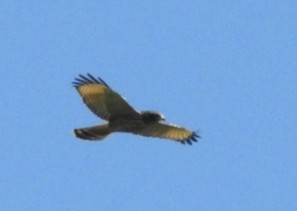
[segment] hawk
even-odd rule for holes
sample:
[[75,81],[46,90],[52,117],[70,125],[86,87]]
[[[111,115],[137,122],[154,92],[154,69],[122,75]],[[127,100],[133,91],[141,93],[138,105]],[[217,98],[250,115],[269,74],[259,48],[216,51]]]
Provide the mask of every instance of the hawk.
[[113,132],[126,132],[144,136],[164,138],[176,141],[184,144],[186,143],[192,145],[192,142],[197,142],[197,139],[201,137],[195,132],[176,125],[165,123],[165,119],[164,116],[156,112],[150,111],[139,111],[133,108],[123,97],[113,90],[100,78],[96,78],[89,73],[85,76],[80,74],[72,83],[82,97],[83,101],[93,113],[102,119],[108,122],[100,125],[76,129],[74,129],[75,136],[81,139],[94,141],[97,140],[101,140]]

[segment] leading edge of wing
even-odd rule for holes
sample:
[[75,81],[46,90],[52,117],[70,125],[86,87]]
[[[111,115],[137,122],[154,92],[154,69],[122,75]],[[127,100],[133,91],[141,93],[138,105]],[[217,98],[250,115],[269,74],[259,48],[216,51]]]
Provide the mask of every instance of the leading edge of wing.
[[76,76],[75,81],[72,82],[72,85],[76,88],[78,88],[83,85],[90,84],[99,84],[107,87],[110,88],[106,82],[102,79],[100,77],[96,78],[89,73],[87,73],[87,76],[86,76],[79,74],[79,77],[77,77]]

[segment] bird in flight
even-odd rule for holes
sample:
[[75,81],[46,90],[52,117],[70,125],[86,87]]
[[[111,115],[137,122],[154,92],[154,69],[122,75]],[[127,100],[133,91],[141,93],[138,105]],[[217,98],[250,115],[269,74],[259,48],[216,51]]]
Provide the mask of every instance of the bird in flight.
[[201,137],[195,132],[173,124],[165,123],[165,119],[164,116],[156,112],[150,111],[139,111],[133,108],[123,97],[113,90],[100,78],[96,78],[89,73],[85,76],[80,74],[72,83],[79,93],[87,107],[96,115],[107,122],[103,124],[84,128],[74,129],[75,136],[78,138],[92,141],[101,140],[113,132],[126,132],[144,136],[153,137],[164,138],[179,142],[183,144],[188,144],[192,145],[192,142],[197,142],[197,139]]

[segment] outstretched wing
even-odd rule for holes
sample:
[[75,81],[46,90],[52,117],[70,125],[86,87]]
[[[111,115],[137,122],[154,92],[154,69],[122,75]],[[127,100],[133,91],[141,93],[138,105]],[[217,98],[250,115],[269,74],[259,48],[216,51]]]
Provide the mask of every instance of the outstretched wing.
[[96,78],[91,75],[88,72],[87,76],[81,75],[75,79],[72,83],[82,97],[84,102],[92,112],[102,119],[108,120],[112,117],[115,117],[119,115],[135,115],[139,113],[123,99],[119,94],[115,92],[100,78]]
[[186,129],[175,125],[163,123],[161,122],[157,122],[153,123],[150,123],[142,129],[136,132],[136,134],[146,136],[165,138],[180,142],[180,143],[184,144],[186,143],[191,145],[193,141],[194,142],[197,142],[197,139],[201,137],[195,132]]

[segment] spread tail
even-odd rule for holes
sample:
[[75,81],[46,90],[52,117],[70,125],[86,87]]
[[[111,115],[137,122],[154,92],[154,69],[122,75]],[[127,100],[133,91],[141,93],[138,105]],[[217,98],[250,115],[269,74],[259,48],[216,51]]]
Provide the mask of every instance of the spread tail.
[[109,129],[108,124],[102,124],[104,125],[100,125],[91,127],[82,128],[78,129],[74,129],[74,132],[76,137],[81,139],[94,141],[96,140],[100,140],[104,138],[112,132]]

